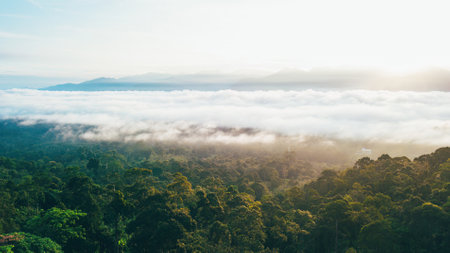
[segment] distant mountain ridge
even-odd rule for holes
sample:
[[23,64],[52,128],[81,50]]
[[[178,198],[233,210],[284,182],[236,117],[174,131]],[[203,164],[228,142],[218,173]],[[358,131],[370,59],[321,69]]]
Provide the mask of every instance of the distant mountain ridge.
[[142,90],[155,91],[159,90],[164,91],[189,89],[194,90],[218,90],[231,88],[231,84],[237,82],[238,78],[237,76],[213,75],[174,75],[154,73],[148,73],[143,75],[122,77],[123,78],[109,78],[103,77],[83,82],[78,84],[72,83],[68,83],[42,88],[42,90],[61,91],[105,91],[109,90],[113,91],[136,90]]
[[450,91],[450,71],[440,69],[436,69],[404,75],[396,75],[373,71],[365,71],[322,69],[315,69],[308,71],[293,69],[287,69],[272,74],[259,76],[231,74],[199,74],[175,75],[156,73],[149,73],[141,75],[118,78],[109,78],[103,77],[79,83],[67,83],[46,87],[41,90],[60,91],[115,91],[136,90],[141,91],[145,90],[152,91],[193,90],[213,91],[226,89],[241,90],[291,90],[314,89],[358,89],[381,90],[439,91]]

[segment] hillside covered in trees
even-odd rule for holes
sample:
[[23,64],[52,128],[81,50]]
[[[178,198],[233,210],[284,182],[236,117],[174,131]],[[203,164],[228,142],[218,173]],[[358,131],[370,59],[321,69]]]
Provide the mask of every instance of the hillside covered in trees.
[[450,247],[450,148],[441,148],[432,153],[411,160],[406,157],[391,157],[386,154],[374,160],[367,157],[359,159],[351,168],[319,170],[308,161],[298,158],[294,152],[267,153],[230,148],[194,147],[167,145],[140,146],[136,144],[102,143],[78,143],[67,140],[56,142],[50,138],[46,128],[33,128],[33,132],[25,134],[13,127],[3,127],[0,144],[0,252],[447,252]]

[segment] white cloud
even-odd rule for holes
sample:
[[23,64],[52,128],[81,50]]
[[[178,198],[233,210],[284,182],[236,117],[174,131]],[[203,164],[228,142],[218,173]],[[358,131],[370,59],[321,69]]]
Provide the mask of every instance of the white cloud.
[[320,136],[331,138],[378,141],[394,143],[409,143],[439,145],[448,145],[450,141],[450,93],[446,92],[330,91],[262,91],[244,92],[227,90],[214,92],[192,91],[173,91],[169,92],[155,91],[95,92],[62,92],[27,90],[0,90],[0,117],[5,118],[18,118],[29,124],[39,121],[67,124],[85,124],[95,126],[82,132],[66,131],[68,136],[78,136],[85,139],[132,141],[161,140],[182,140],[192,142],[203,141],[228,143],[273,142],[279,135],[292,136],[301,140],[300,136]]

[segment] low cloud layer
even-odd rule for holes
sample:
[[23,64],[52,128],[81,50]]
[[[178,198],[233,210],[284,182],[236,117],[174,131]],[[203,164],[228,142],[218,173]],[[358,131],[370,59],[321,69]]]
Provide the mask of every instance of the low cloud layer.
[[[279,137],[288,137],[301,141],[307,136],[317,136],[334,139],[360,140],[391,143],[409,143],[441,146],[450,144],[450,93],[446,92],[366,91],[359,90],[351,91],[256,91],[248,92],[227,90],[214,92],[186,91],[157,92],[153,91],[97,92],[63,92],[28,90],[0,90],[0,117],[4,119],[21,119],[23,124],[32,124],[36,122],[47,122],[61,124],[59,131],[67,137],[75,137],[90,140],[125,141],[182,141],[195,142],[202,141],[228,143],[270,143]],[[67,124],[80,124],[94,126],[83,131],[71,129]]]

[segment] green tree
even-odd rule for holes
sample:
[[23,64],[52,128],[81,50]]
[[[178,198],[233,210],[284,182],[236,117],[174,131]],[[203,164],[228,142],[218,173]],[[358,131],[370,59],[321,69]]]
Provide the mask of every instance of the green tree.
[[387,252],[398,252],[395,242],[397,238],[395,234],[392,229],[390,221],[386,219],[382,219],[370,223],[362,227],[359,240],[360,248],[364,249],[368,252],[380,253]]
[[111,202],[105,207],[106,211],[106,217],[113,226],[114,236],[114,252],[121,252],[121,245],[120,243],[123,238],[124,233],[125,233],[124,229],[125,227],[123,218],[129,211],[132,207],[124,197],[124,195],[120,190],[116,190],[112,192],[113,196]]
[[20,232],[19,233],[15,233],[0,235],[0,252],[5,253],[13,252],[18,253],[63,253],[61,246],[50,239],[41,237],[32,234]]
[[261,251],[264,247],[264,242],[266,238],[264,231],[264,225],[262,219],[262,215],[259,202],[253,201],[249,194],[242,193],[238,193],[234,198],[230,200],[228,206],[231,208],[226,219],[232,236],[232,245],[243,251],[255,251],[253,252]]
[[439,206],[428,202],[414,208],[410,218],[411,220],[409,226],[413,239],[412,243],[414,244],[416,249],[435,252],[446,252],[450,246],[450,235],[449,231],[450,225],[450,218],[448,213]]
[[128,225],[127,230],[131,235],[129,246],[132,252],[166,252],[177,248],[177,241],[187,236],[187,232],[192,231],[196,225],[195,221],[191,218],[187,209],[183,208],[178,208],[171,203],[171,198],[169,193],[165,192],[163,193],[157,193],[147,198],[140,208],[140,211],[132,222]]
[[40,236],[52,238],[56,242],[64,246],[66,246],[69,240],[85,240],[85,229],[77,223],[80,217],[86,216],[86,213],[81,212],[68,209],[66,210],[61,209],[57,208],[52,208],[44,212],[29,219],[26,224],[26,230],[32,233]]

